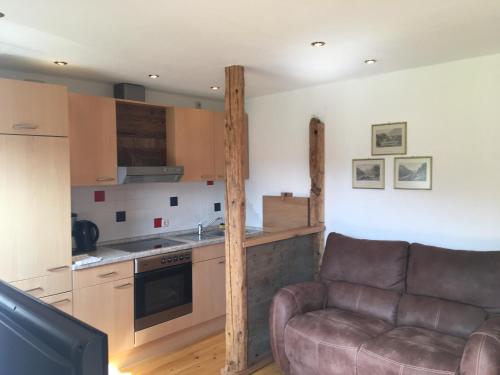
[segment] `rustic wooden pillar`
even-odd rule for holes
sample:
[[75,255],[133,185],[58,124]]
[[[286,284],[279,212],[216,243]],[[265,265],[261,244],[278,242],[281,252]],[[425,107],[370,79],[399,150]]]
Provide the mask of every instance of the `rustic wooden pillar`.
[[[318,118],[311,118],[309,126],[309,159],[310,177],[311,181],[309,219],[311,226],[320,225],[324,225],[324,180],[325,158],[324,124]],[[324,231],[315,235],[314,247],[315,253],[316,276],[318,275],[324,248]]]
[[244,103],[244,68],[240,66],[225,67],[226,84],[225,93],[225,157],[226,179],[226,198],[225,217],[226,231],[225,246],[226,268],[226,362],[223,372],[227,375],[239,374],[247,368],[247,290],[246,267],[246,256],[243,244],[245,237],[245,184],[243,166],[243,141],[245,116]]

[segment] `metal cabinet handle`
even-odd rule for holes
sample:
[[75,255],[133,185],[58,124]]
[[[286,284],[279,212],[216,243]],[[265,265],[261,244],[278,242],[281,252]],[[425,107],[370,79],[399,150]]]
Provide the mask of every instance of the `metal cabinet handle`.
[[69,266],[62,266],[58,267],[50,268],[47,270],[50,272],[55,272],[67,269],[69,269]]
[[31,124],[25,123],[17,123],[19,124],[14,124],[13,127],[14,129],[23,130],[34,130],[38,128],[38,125]]
[[55,305],[64,303],[68,303],[72,301],[71,300],[67,298],[65,299],[64,299],[56,301],[50,303],[50,305]]
[[132,286],[132,283],[127,283],[122,285],[116,286],[115,285],[115,289],[124,289],[128,287]]
[[24,290],[24,292],[29,293],[36,291],[43,291],[43,288],[41,287],[34,287],[36,288],[27,289],[29,290]]
[[215,177],[212,175],[202,175],[201,178],[204,179],[212,179]]
[[108,182],[113,181],[116,179],[112,177],[99,177],[95,179],[97,180],[95,181],[100,182]]
[[113,272],[115,271],[107,273],[106,274],[102,274],[98,275],[98,277],[105,278],[107,278],[117,274],[117,272]]

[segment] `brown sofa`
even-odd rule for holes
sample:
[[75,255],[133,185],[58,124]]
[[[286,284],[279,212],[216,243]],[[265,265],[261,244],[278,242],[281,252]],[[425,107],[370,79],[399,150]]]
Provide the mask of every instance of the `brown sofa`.
[[500,375],[500,252],[481,252],[450,250],[405,242],[360,240],[333,233],[328,238],[320,276],[321,282],[311,282],[288,286],[279,290],[273,300],[270,315],[271,340],[274,358],[284,373],[294,375],[443,375],[452,374],[475,375]]

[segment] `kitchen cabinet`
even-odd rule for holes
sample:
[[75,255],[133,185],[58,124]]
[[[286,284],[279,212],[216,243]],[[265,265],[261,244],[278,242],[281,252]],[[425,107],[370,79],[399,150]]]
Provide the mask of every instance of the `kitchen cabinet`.
[[193,263],[193,324],[199,324],[227,314],[226,313],[225,274],[225,257],[220,257],[204,261]]
[[108,334],[108,345],[110,355],[130,350],[134,347],[134,278],[127,278],[73,290],[73,313],[75,317]]
[[192,181],[215,180],[214,147],[214,134],[213,127],[214,119],[213,112],[201,109],[179,108],[167,108],[167,165],[184,166],[184,175],[181,181]]
[[7,134],[35,135],[52,136],[68,136],[68,99],[66,87],[56,85],[16,80],[0,79],[0,133]]
[[42,301],[53,306],[66,313],[73,316],[73,297],[72,292],[67,292],[63,293],[46,297],[41,298]]
[[11,135],[0,135],[0,237],[2,241],[0,248],[0,278],[9,282],[51,275],[70,270],[71,262],[71,241],[69,147],[67,138]]
[[[224,144],[225,122],[223,112],[214,112],[200,109],[178,108],[167,108],[167,162],[171,165],[183,165],[185,171],[183,181],[225,180],[225,157]],[[248,127],[246,121],[244,130],[243,149],[244,154],[243,161],[245,178],[248,178]]]
[[52,295],[59,294],[63,292],[71,291],[72,287],[71,272],[70,266],[66,267],[62,267],[58,270],[54,270],[51,275],[38,277],[12,282],[11,285],[35,297],[41,298]]
[[[225,180],[225,112],[213,112],[214,120],[214,152],[215,174],[217,180]],[[245,118],[243,138],[242,142],[243,158],[242,160],[243,164],[243,171],[245,180],[249,178],[249,151],[248,142],[249,142],[248,135],[248,117],[246,114]]]
[[84,95],[70,93],[69,98],[69,129],[70,151],[71,186],[113,185],[117,183],[117,136],[115,100],[111,98]]

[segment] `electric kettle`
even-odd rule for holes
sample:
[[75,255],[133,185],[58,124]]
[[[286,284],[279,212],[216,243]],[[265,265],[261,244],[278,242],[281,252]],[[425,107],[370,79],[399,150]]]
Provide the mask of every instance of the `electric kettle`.
[[74,236],[76,244],[76,249],[78,253],[96,250],[96,243],[99,238],[99,230],[96,224],[90,221],[86,220],[80,220],[75,222],[74,227]]

